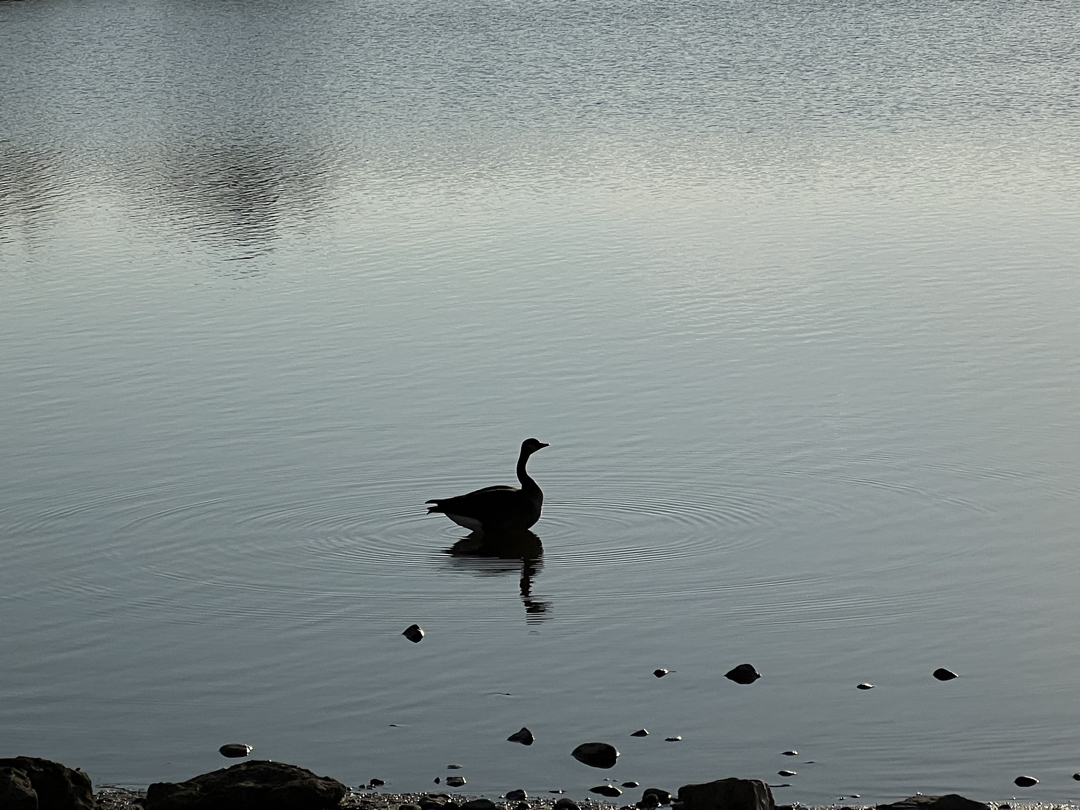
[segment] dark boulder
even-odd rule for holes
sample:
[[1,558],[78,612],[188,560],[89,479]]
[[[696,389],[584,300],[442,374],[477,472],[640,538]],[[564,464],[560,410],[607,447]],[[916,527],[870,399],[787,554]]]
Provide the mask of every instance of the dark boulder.
[[946,681],[954,679],[958,677],[956,673],[944,668],[938,668],[933,673],[934,678],[940,681]]
[[614,746],[601,742],[589,742],[576,746],[571,755],[580,762],[593,767],[607,769],[615,765],[620,753]]
[[155,783],[150,785],[144,803],[145,810],[321,810],[337,807],[347,791],[346,786],[328,777],[321,777],[305,769],[283,763],[255,760],[200,775],[181,783]]
[[752,664],[745,663],[737,666],[725,674],[725,677],[737,683],[744,685],[751,684],[761,677],[760,674]]
[[734,778],[728,778],[707,783],[684,785],[678,789],[678,801],[682,803],[683,810],[775,810],[775,804],[769,785],[759,780],[750,780]]
[[877,810],[989,810],[989,805],[968,799],[957,794],[947,794],[938,796],[930,795],[917,795],[894,803],[877,805]]
[[23,771],[12,768],[0,768],[0,808],[7,810],[39,810],[38,797],[29,778]]
[[[0,758],[0,773],[8,774],[3,782],[5,789],[13,791],[12,795],[19,802],[27,780],[36,796],[36,810],[93,810],[95,803],[91,781],[86,774],[49,760],[33,757]],[[6,809],[8,804],[0,803]]]

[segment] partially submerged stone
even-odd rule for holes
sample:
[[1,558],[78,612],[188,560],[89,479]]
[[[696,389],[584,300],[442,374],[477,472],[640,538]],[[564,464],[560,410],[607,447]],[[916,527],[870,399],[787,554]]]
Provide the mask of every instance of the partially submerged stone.
[[229,743],[219,747],[219,753],[223,756],[229,758],[240,758],[245,757],[251,753],[253,746],[241,743]]
[[868,682],[864,682],[857,685],[856,689],[865,690],[869,690],[874,688],[874,684]]
[[782,777],[790,777],[798,774],[796,772],[791,770],[785,769],[781,769],[783,770],[778,771],[778,775]]
[[728,778],[707,783],[685,785],[679,788],[678,801],[682,803],[682,810],[775,810],[775,804],[769,785],[759,780],[750,780],[734,778]]
[[255,760],[201,775],[180,783],[155,783],[150,785],[144,803],[145,810],[326,810],[338,806],[347,791],[346,786],[332,778],[318,776],[309,770],[283,763]]
[[573,757],[584,764],[597,768],[608,769],[615,765],[620,753],[614,746],[601,742],[588,742],[577,746],[572,752]]
[[417,624],[412,624],[402,634],[409,640],[414,643],[419,643],[424,637],[424,630]]
[[1025,775],[1021,775],[1014,779],[1014,784],[1020,787],[1031,787],[1038,784],[1039,780],[1037,778]]
[[670,792],[656,787],[648,787],[643,792],[643,799],[650,797],[654,797],[659,804],[664,805],[670,804],[672,797]]
[[516,789],[508,792],[504,798],[509,801],[522,801],[528,798],[527,792],[522,789]]
[[466,780],[463,776],[454,775],[446,778],[445,782],[447,786],[455,788],[464,786],[466,784]]
[[33,810],[94,810],[95,804],[91,780],[85,773],[46,759],[20,756],[11,758],[0,758],[0,787],[9,800],[0,804],[4,808],[19,808],[22,802],[28,807],[31,796],[34,801]]
[[677,742],[682,740],[681,735],[675,735],[664,738],[666,742]]
[[648,729],[643,728],[636,731],[632,732],[630,736],[639,737],[645,737],[649,735]]
[[745,685],[751,684],[761,677],[759,672],[750,664],[745,663],[737,666],[725,674],[725,677],[737,683]]
[[877,810],[990,810],[988,805],[977,801],[971,800],[957,794],[947,794],[943,795],[917,795],[894,803],[877,805]]
[[954,679],[958,677],[956,673],[944,668],[938,668],[933,673],[934,678],[940,681],[946,681]]
[[622,790],[612,785],[606,784],[604,785],[600,785],[589,788],[590,792],[610,798],[614,798],[622,795]]
[[667,675],[670,671],[665,668],[659,668],[653,671],[654,677],[661,678]]
[[520,730],[514,733],[507,738],[508,741],[519,743],[528,746],[532,745],[535,738],[529,729],[523,726]]
[[794,756],[798,755],[798,751],[793,749],[782,752],[782,755],[787,756]]
[[580,807],[575,800],[568,798],[559,798],[554,805],[554,810],[580,810]]

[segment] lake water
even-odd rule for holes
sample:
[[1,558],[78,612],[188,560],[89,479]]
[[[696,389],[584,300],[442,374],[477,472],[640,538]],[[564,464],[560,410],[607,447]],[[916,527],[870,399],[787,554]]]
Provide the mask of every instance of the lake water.
[[[1080,358],[1080,4],[1074,0],[937,2],[546,0],[262,0],[29,0],[0,7],[0,755],[43,755],[117,784],[182,779],[222,766],[219,744],[248,741],[258,756],[300,764],[354,785],[378,776],[393,790],[425,790],[455,762],[473,794],[562,788],[578,798],[607,777],[669,788],[733,775],[767,779],[781,802],[888,801],[919,791],[1064,802],[1080,790]],[[490,484],[511,483],[519,442],[531,435],[551,444],[529,463],[547,498],[531,557],[480,558],[445,553],[465,533],[422,503]],[[610,773],[576,763],[569,751],[588,740],[612,741],[623,755]],[[734,685],[722,673],[746,661],[763,673],[753,686]],[[537,736],[531,748],[505,741],[523,725]],[[428,633],[416,646],[400,636],[415,621]],[[938,666],[961,675],[947,684],[930,677]],[[1012,784],[1023,773],[1042,781],[1024,792]]]

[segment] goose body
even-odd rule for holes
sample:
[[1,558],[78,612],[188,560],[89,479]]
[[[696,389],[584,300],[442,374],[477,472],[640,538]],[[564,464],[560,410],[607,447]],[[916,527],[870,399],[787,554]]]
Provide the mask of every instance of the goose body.
[[520,488],[505,486],[491,486],[456,497],[427,501],[429,513],[442,513],[458,524],[474,532],[489,533],[504,533],[527,529],[536,523],[540,516],[543,502],[543,494],[537,483],[526,473],[526,464],[529,456],[548,445],[530,437],[522,443],[516,469],[517,476],[521,484]]

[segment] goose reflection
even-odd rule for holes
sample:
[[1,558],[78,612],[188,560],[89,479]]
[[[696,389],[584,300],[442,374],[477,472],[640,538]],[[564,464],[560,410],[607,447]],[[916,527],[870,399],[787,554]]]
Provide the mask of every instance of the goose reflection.
[[543,568],[543,547],[539,537],[530,530],[520,530],[515,532],[496,534],[483,534],[475,532],[454,543],[446,552],[451,558],[450,564],[453,569],[468,571],[478,576],[498,576],[511,573],[520,573],[519,585],[521,599],[525,610],[527,623],[536,624],[548,617],[552,603],[532,597],[533,580]]

